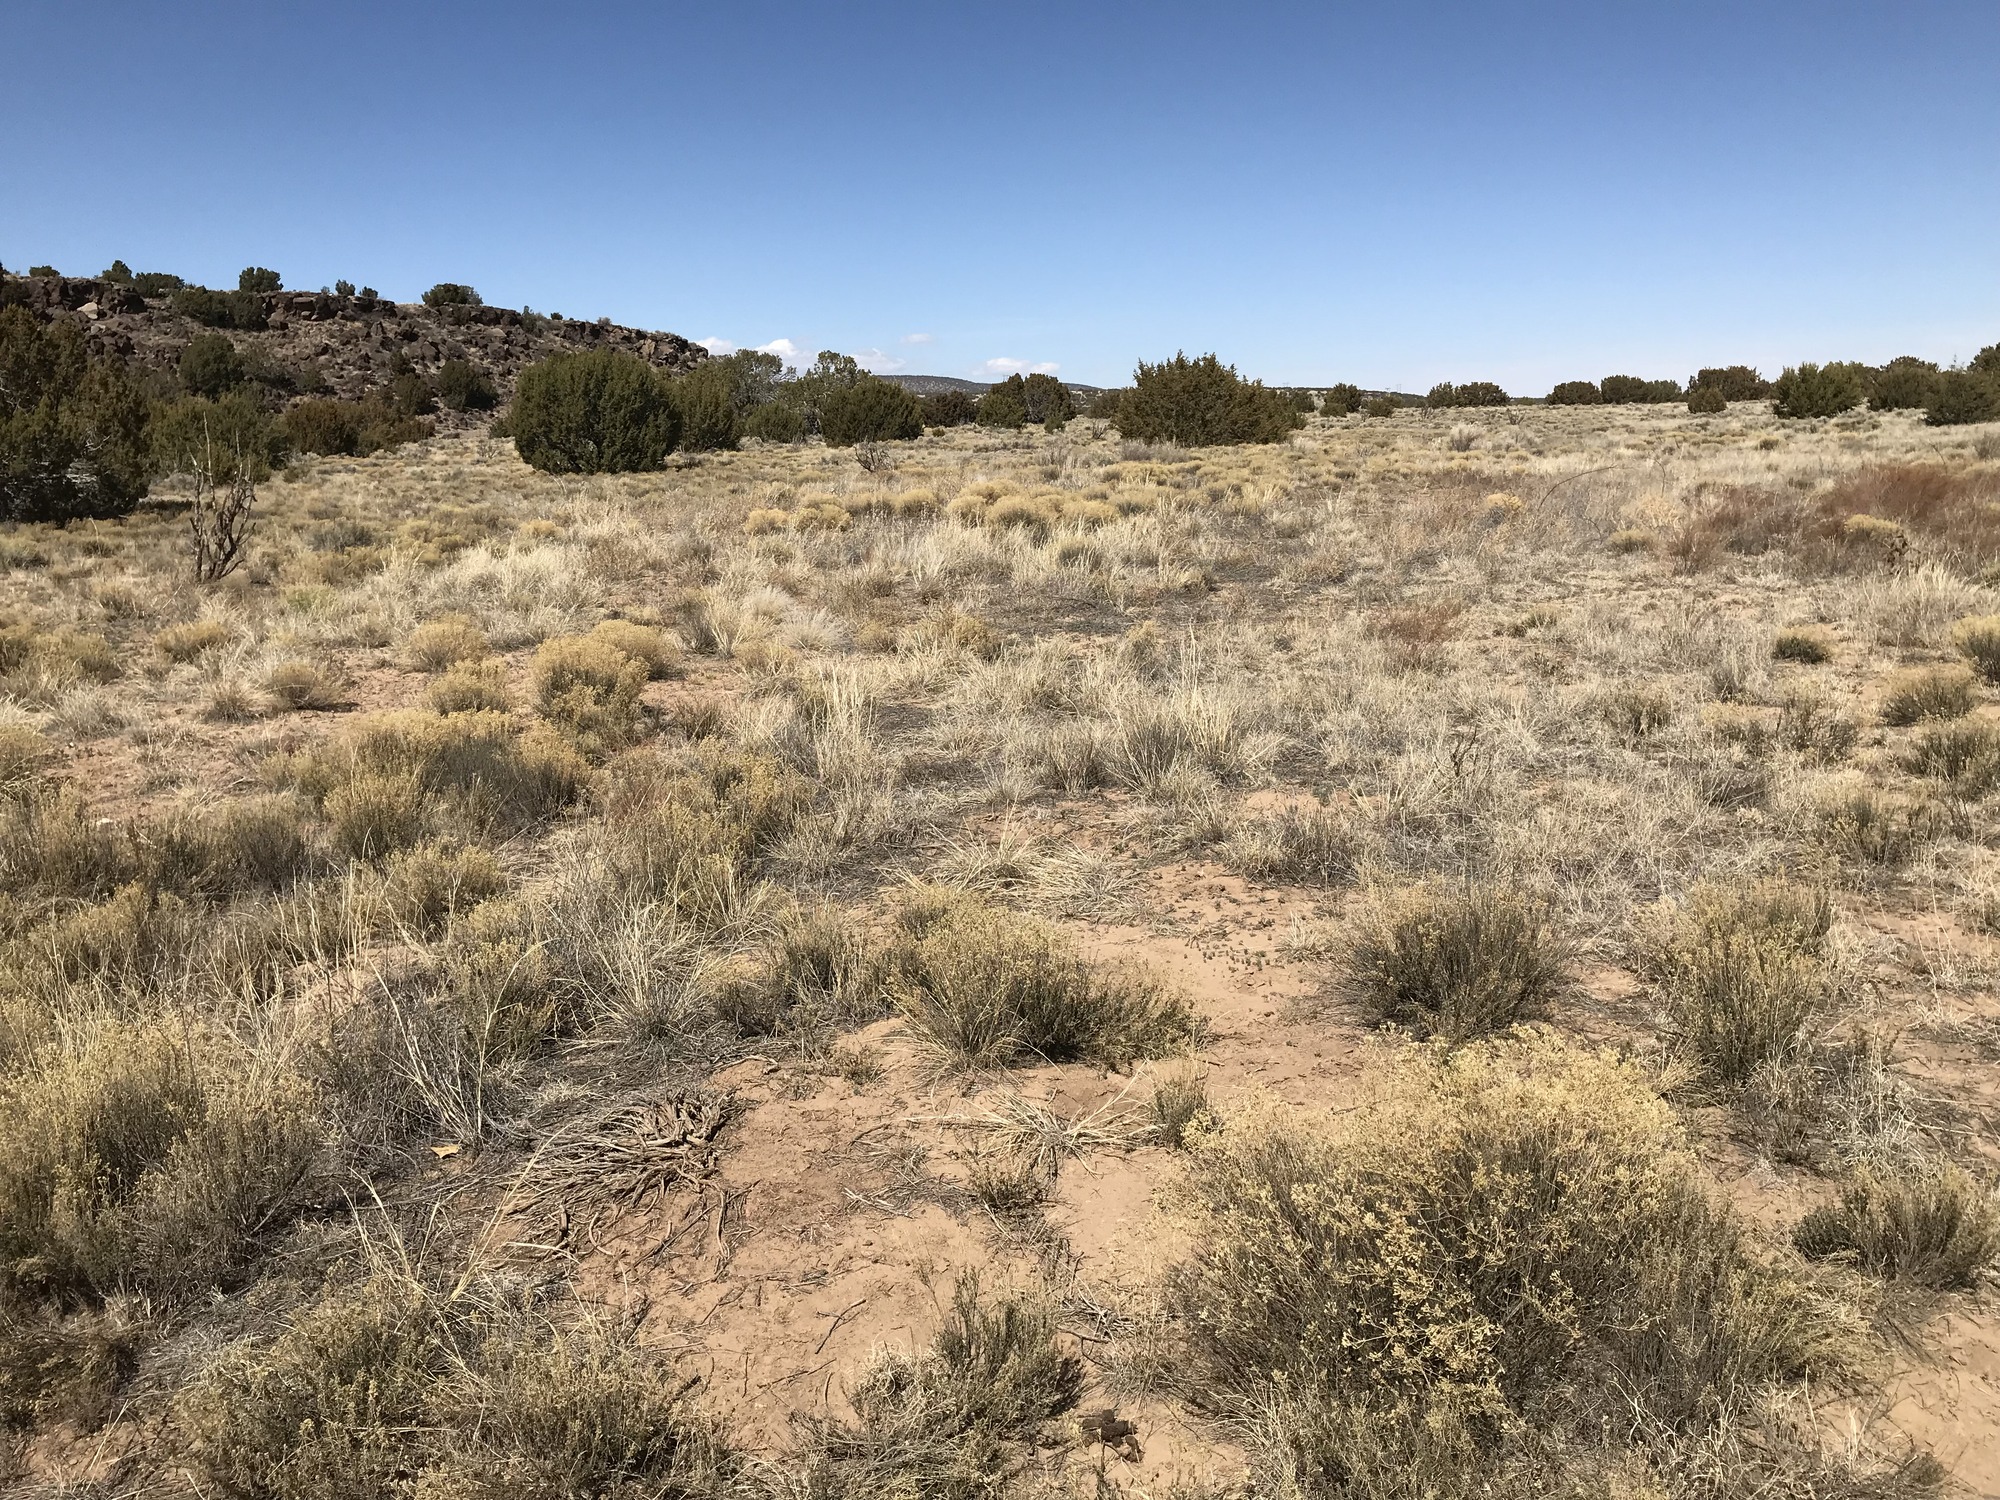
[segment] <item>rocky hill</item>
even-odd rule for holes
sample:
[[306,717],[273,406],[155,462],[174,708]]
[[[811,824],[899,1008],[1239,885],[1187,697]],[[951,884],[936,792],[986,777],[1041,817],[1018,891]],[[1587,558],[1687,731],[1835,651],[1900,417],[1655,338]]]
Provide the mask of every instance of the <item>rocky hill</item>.
[[[707,350],[678,335],[489,306],[401,304],[372,296],[280,291],[271,293],[206,294],[230,302],[236,326],[224,329],[264,381],[286,400],[325,395],[357,401],[386,388],[394,376],[408,370],[431,377],[448,360],[465,360],[491,376],[504,406],[521,369],[558,351],[610,347],[631,352],[670,372],[681,373],[707,357]],[[187,310],[199,302],[182,293],[147,298],[128,284],[93,278],[0,275],[0,305],[21,304],[44,318],[73,320],[81,326],[94,353],[119,356],[137,368],[171,375],[186,344],[208,328]],[[469,425],[486,417],[439,412],[440,427]]]

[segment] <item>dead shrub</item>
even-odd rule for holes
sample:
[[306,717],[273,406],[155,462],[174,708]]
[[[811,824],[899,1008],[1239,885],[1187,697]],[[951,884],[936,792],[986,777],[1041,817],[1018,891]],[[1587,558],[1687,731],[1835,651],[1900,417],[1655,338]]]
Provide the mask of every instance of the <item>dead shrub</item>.
[[1456,1043],[1544,1015],[1571,989],[1571,950],[1542,904],[1501,887],[1472,884],[1456,887],[1422,886],[1375,900],[1358,923],[1344,978],[1349,991],[1380,1021],[1412,1027],[1420,1035]]
[[1457,600],[1439,599],[1388,610],[1374,620],[1374,634],[1387,644],[1391,660],[1403,670],[1439,671],[1446,662],[1446,647],[1458,634],[1458,623],[1465,606]]
[[1636,686],[1627,686],[1611,690],[1600,697],[1597,706],[1599,715],[1620,739],[1632,742],[1647,738],[1672,722],[1677,706],[1673,698],[1662,690]]
[[1991,1191],[1950,1163],[1931,1163],[1887,1174],[1859,1171],[1833,1202],[1810,1211],[1795,1228],[1794,1240],[1802,1253],[1815,1260],[1839,1260],[1884,1277],[1934,1290],[1970,1290],[2000,1256],[2000,1207]]
[[1087,1061],[1114,1066],[1172,1051],[1191,1038],[1194,1022],[1187,1002],[1141,974],[1102,970],[1082,960],[1062,932],[1047,923],[994,908],[966,896],[947,893],[923,898],[905,909],[902,928],[887,957],[890,997],[918,1036],[953,1066],[963,1068],[1007,1067],[1035,1061]]
[[1972,711],[1977,701],[1974,673],[1968,668],[1956,666],[1915,668],[1894,674],[1884,686],[1881,705],[1882,721],[1892,727],[1906,727],[1925,720],[1955,719]]
[[461,662],[476,662],[487,656],[490,648],[484,631],[472,616],[454,612],[426,622],[414,628],[404,646],[412,665],[422,672],[439,673]]
[[1850,517],[1866,516],[1892,522],[1924,542],[1927,551],[1956,561],[1973,570],[2000,557],[2000,482],[1990,469],[1950,467],[1933,464],[1874,465],[1840,480],[1815,505],[1827,529],[1842,528]]
[[[1271,1464],[1306,1493],[1344,1494],[1358,1477],[1378,1496],[1492,1494],[1491,1479],[1607,1440],[1644,1464],[1651,1442],[1742,1420],[1762,1389],[1844,1363],[1849,1323],[1805,1282],[1757,1252],[1731,1211],[1715,1199],[1673,1116],[1636,1068],[1540,1032],[1443,1052],[1407,1054],[1373,1102],[1337,1118],[1260,1101],[1196,1140],[1172,1204],[1193,1248],[1169,1281],[1170,1304],[1185,1335],[1184,1379],[1203,1404],[1261,1419]],[[1547,1473],[1521,1495],[1557,1493]]]
[[1190,1133],[1213,1120],[1205,1076],[1194,1066],[1163,1074],[1156,1080],[1148,1101],[1148,1109],[1155,1138],[1170,1149],[1179,1150],[1188,1143]]

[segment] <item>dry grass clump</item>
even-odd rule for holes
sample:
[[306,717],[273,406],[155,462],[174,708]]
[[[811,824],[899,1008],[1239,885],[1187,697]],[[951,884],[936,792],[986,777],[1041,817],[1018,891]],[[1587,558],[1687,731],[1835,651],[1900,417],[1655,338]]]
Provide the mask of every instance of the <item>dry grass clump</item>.
[[148,823],[134,824],[129,833],[141,877],[153,888],[214,901],[251,891],[283,889],[314,869],[316,862],[307,808],[296,798],[283,794],[236,799],[206,808],[183,807]]
[[41,786],[0,806],[0,885],[17,898],[77,898],[101,895],[130,877],[135,868],[129,843],[120,828],[91,809],[72,786]]
[[294,711],[323,710],[339,706],[344,700],[341,683],[337,674],[322,663],[304,659],[291,659],[274,664],[264,676],[264,689],[280,707]]
[[1544,903],[1491,884],[1421,886],[1375,899],[1359,920],[1347,964],[1346,985],[1380,1021],[1412,1027],[1419,1035],[1459,1042],[1544,1016],[1571,989],[1571,947],[1555,926]]
[[55,747],[37,730],[25,724],[0,724],[0,798],[14,797],[32,788],[38,782],[41,772],[55,759]]
[[586,771],[574,752],[543,732],[522,734],[504,715],[485,711],[442,715],[404,709],[361,717],[320,745],[273,762],[269,775],[295,786],[324,810],[335,850],[350,858],[375,859],[421,842],[427,834],[482,836],[512,832],[544,820],[572,802],[583,787]]
[[231,633],[222,622],[210,618],[165,625],[153,638],[154,647],[171,662],[178,664],[188,663],[227,643]]
[[462,613],[451,613],[423,623],[410,633],[405,648],[411,664],[421,671],[433,673],[442,672],[458,663],[478,661],[486,656],[490,649],[486,634],[473,617]]
[[877,1500],[884,1496],[921,1496],[926,1500],[981,1500],[1005,1491],[1023,1474],[1034,1454],[1074,1440],[1054,1424],[1076,1406],[1085,1382],[1082,1362],[1059,1347],[1055,1314],[1039,1302],[1015,1296],[984,1298],[975,1275],[958,1279],[951,1304],[929,1349],[912,1354],[888,1350],[879,1356],[850,1395],[857,1417],[852,1423],[823,1417],[804,1420],[805,1447],[784,1465],[797,1475],[790,1492],[818,1500]]
[[1820,665],[1832,659],[1834,647],[1831,636],[1819,627],[1790,627],[1780,631],[1774,640],[1772,653],[1773,659],[1807,665]]
[[1986,720],[1939,724],[1924,731],[1902,760],[1905,768],[1916,774],[1935,777],[1947,782],[1955,794],[1971,798],[1981,797],[2000,783],[2000,727]]
[[1187,1144],[1190,1133],[1214,1119],[1205,1077],[1197,1068],[1187,1067],[1163,1074],[1156,1081],[1146,1106],[1157,1141],[1171,1149],[1180,1149]]
[[1495,1493],[1530,1495],[1607,1492],[1572,1484],[1615,1459],[1665,1479],[1678,1441],[1753,1419],[1764,1390],[1842,1363],[1851,1323],[1804,1280],[1759,1254],[1734,1216],[1714,1200],[1672,1114],[1633,1067],[1539,1033],[1401,1060],[1382,1095],[1358,1113],[1333,1119],[1267,1102],[1236,1113],[1195,1142],[1174,1206],[1193,1248],[1169,1283],[1195,1398],[1253,1424],[1265,1447],[1265,1477],[1282,1493],[1464,1498]]
[[158,1023],[102,1020],[43,1048],[0,1084],[0,1301],[98,1302],[128,1288],[167,1302],[200,1296],[243,1261],[251,1242],[300,1204],[321,1155],[321,1129],[308,1092],[299,1082],[256,1068],[235,1044]]
[[2000,1205],[1992,1192],[1956,1165],[1935,1162],[1889,1173],[1858,1171],[1834,1202],[1812,1210],[1797,1226],[1794,1238],[1801,1252],[1813,1259],[1843,1261],[1889,1279],[1937,1290],[1971,1289],[2000,1256]]
[[1233,869],[1252,879],[1331,888],[1353,882],[1366,843],[1352,820],[1334,809],[1317,806],[1288,807],[1275,816],[1252,820],[1238,826],[1221,851],[1221,859]]
[[0,625],[0,690],[31,704],[46,707],[72,688],[91,683],[107,683],[119,677],[119,664],[111,643],[102,635],[65,629],[45,631],[32,623]]
[[1924,720],[1946,720],[1961,717],[1976,707],[1975,674],[1964,666],[1913,668],[1893,675],[1885,685],[1881,705],[1882,721],[1892,727],[1906,727]]
[[561,1326],[500,1288],[475,1284],[448,1292],[429,1289],[410,1276],[385,1274],[311,1304],[267,1349],[240,1347],[225,1353],[181,1399],[177,1413],[182,1453],[210,1492],[245,1500],[379,1500],[386,1496],[503,1496],[555,1500],[587,1495],[682,1500],[727,1493],[737,1463],[687,1399],[687,1386],[645,1359],[630,1341],[590,1318]]
[[1641,939],[1641,962],[1662,988],[1668,1013],[1670,1043],[1683,1052],[1702,1078],[1722,1086],[1742,1086],[1764,1073],[1792,1074],[1808,1066],[1817,1024],[1829,1014],[1837,997],[1835,981],[1823,957],[1832,919],[1831,901],[1824,889],[1768,879],[1749,883],[1707,885],[1696,888],[1681,911]]
[[1818,688],[1802,687],[1786,693],[1781,699],[1776,734],[1783,744],[1816,762],[1828,764],[1844,759],[1853,749],[1859,738],[1860,726],[1854,717],[1841,711],[1831,695]]
[[1952,628],[1951,639],[1952,646],[1963,655],[1986,681],[2000,684],[2000,614],[1963,618]]
[[1945,806],[1927,797],[1908,798],[1863,787],[1830,797],[1818,807],[1819,834],[1824,843],[1841,856],[1874,865],[1893,868],[1907,864],[1922,847],[1938,839],[1950,822]]
[[1195,1022],[1186,1000],[1137,972],[1107,971],[1082,959],[1059,928],[954,893],[936,892],[915,898],[902,914],[902,928],[887,958],[891,999],[919,1037],[955,1068],[1000,1068],[1034,1062],[1088,1061],[1114,1066],[1169,1053],[1189,1041]]

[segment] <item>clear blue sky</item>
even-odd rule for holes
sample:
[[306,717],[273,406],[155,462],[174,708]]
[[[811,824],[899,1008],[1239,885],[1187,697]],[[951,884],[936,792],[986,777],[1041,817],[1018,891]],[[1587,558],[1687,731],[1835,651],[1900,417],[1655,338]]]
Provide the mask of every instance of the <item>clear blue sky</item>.
[[1266,381],[1423,388],[1440,379],[1495,378],[1520,395],[1611,372],[1684,377],[1700,363],[1967,356],[2000,338],[2000,3],[1828,3],[1354,4],[787,4],[713,0],[706,4],[66,4],[0,0],[0,261],[93,274],[114,258],[223,286],[254,261],[309,289],[344,277],[408,301],[438,279],[472,282],[490,301],[674,330],[696,338],[858,352],[882,369],[965,375],[1039,365],[1086,383],[1122,382],[1136,358],[1210,350]]

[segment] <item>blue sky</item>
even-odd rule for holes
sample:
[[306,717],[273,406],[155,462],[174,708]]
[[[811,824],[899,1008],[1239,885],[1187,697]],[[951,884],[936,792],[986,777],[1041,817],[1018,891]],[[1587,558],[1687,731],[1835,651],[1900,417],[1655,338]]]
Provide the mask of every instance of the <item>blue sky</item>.
[[347,278],[408,301],[436,280],[470,281],[489,301],[662,328],[734,345],[853,351],[880,369],[976,376],[1041,366],[1083,383],[1120,383],[1138,358],[1210,350],[1264,380],[1424,389],[1437,380],[1495,379],[1521,395],[1608,372],[1684,377],[1699,364],[1920,355],[1950,361],[2000,339],[2000,4],[1946,3],[1243,4],[636,4],[98,4],[0,0],[0,36],[13,59],[0,95],[0,262],[94,274],[113,258],[222,285],[254,261],[307,288]]

